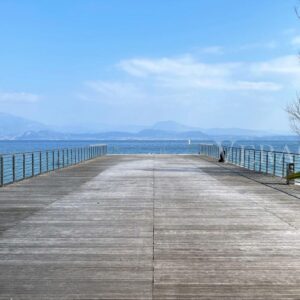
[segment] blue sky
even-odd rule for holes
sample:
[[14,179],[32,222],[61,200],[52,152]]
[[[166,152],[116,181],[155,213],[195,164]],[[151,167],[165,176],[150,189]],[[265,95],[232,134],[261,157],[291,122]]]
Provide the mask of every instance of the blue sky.
[[107,124],[112,128],[123,128],[127,124],[149,125],[158,121],[171,120],[198,127],[235,127],[282,131],[289,130],[288,118],[284,110],[286,104],[294,100],[300,89],[300,62],[297,56],[300,50],[300,20],[295,16],[294,7],[300,4],[297,0],[180,0],[149,1],[127,0],[36,1],[22,0],[0,0],[0,111],[67,128],[71,125],[83,128],[101,128],[101,124]]

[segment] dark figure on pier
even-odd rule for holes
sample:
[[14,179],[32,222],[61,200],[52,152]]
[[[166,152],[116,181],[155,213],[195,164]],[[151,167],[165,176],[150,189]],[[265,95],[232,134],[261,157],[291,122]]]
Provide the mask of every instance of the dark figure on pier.
[[225,161],[225,150],[223,150],[220,152],[220,156],[219,161],[220,162],[224,163]]

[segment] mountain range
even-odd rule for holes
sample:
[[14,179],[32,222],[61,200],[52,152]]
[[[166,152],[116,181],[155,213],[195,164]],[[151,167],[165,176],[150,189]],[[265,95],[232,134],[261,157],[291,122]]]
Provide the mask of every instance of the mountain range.
[[[0,139],[3,140],[88,140],[107,140],[112,139],[116,140],[135,139],[189,139],[197,140],[226,139],[251,139],[255,138],[274,139],[290,139],[295,137],[288,134],[281,134],[268,131],[264,131],[234,128],[211,128],[207,129],[188,126],[172,121],[164,121],[156,123],[151,126],[122,126],[122,130],[116,127],[110,130],[111,126],[103,125],[96,126],[93,130],[86,129],[86,131],[75,129],[70,126],[68,130],[54,126],[47,125],[5,113],[0,113]],[[131,131],[124,131],[124,128]]]

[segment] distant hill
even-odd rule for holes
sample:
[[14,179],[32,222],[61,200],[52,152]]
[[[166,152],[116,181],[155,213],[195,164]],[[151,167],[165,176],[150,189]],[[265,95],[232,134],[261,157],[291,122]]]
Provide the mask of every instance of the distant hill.
[[108,140],[112,139],[114,140],[119,139],[123,140],[128,139],[147,139],[151,140],[158,139],[205,139],[209,138],[201,132],[196,131],[194,132],[171,132],[160,130],[146,129],[148,130],[143,130],[137,133],[123,132],[114,132],[88,133],[84,134],[84,133],[75,134],[73,133],[64,133],[53,131],[45,130],[47,131],[29,131],[18,137],[19,140]]
[[158,130],[166,131],[171,132],[171,131],[178,132],[184,132],[188,131],[199,130],[199,128],[196,128],[188,126],[172,121],[161,121],[163,122],[158,122],[154,124],[151,128],[151,129]]
[[30,131],[26,132],[22,135],[17,138],[19,140],[93,140],[116,139],[128,139],[132,138],[132,134],[131,133],[117,132],[84,133],[64,133],[55,131],[47,130],[45,131]]
[[0,113],[0,138],[3,139],[13,139],[23,134],[28,131],[38,131],[45,130],[48,128],[46,125],[20,117],[5,113]]
[[151,140],[158,139],[171,139],[212,140],[218,140],[257,139],[278,139],[282,140],[287,139],[295,139],[295,136],[284,134],[277,134],[273,132],[235,128],[216,128],[202,129],[195,127],[188,126],[172,121],[164,121],[156,123],[152,126],[138,126],[134,125],[126,126],[121,126],[101,125],[95,126],[93,131],[81,126],[72,125],[64,127],[50,126],[6,113],[0,113],[0,140],[16,139],[21,140],[106,140],[147,139]]
[[209,129],[202,129],[206,134],[214,136],[264,136],[269,135],[272,133],[267,131],[253,130],[237,128],[211,128]]

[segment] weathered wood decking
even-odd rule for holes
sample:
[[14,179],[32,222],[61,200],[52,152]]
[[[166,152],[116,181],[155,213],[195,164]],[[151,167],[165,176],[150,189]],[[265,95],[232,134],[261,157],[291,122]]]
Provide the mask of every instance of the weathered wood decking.
[[299,190],[281,185],[279,181],[230,166],[224,167],[195,156],[149,155],[133,156],[107,156],[76,166],[22,182],[0,189],[0,299],[127,299],[300,299],[300,207]]

